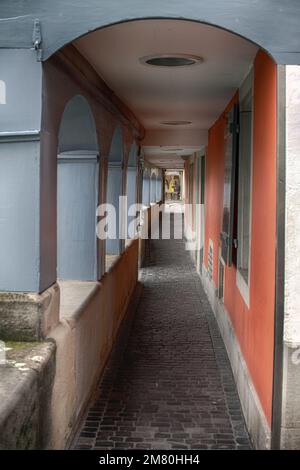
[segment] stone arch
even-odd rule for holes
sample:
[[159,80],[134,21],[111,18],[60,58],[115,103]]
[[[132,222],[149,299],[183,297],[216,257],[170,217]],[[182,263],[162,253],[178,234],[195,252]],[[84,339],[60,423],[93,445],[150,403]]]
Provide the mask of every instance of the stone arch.
[[98,145],[96,127],[94,117],[88,101],[81,95],[76,95],[68,101],[65,107],[61,118],[58,139],[58,148],[59,152],[76,151],[82,150],[85,151],[99,151]]
[[[2,0],[6,20],[1,27],[0,42],[1,47],[32,48],[32,26],[37,18],[42,26],[43,42],[43,50],[42,59],[46,60],[64,46],[89,32],[123,22],[150,19],[180,19],[203,23],[226,30],[242,37],[256,44],[270,54],[278,64],[297,64],[300,47],[298,40],[298,27],[300,12],[300,6],[298,0],[290,0],[289,7],[284,9],[274,5],[274,0],[265,0],[256,2],[254,7],[252,2],[238,2],[234,0],[212,0],[208,2],[204,0],[187,0],[183,2],[172,0],[165,2],[154,0],[146,3],[139,0],[132,0],[101,2],[94,0],[63,2],[59,0],[43,3],[35,1],[34,8],[27,5],[28,2],[21,2],[17,10],[10,0]],[[12,38],[10,32],[12,28],[19,32]],[[256,21],[261,17],[265,21]]]
[[68,101],[62,114],[59,131],[58,144],[57,211],[57,275],[60,280],[79,280],[86,281],[97,280],[98,264],[96,230],[96,212],[98,197],[99,166],[98,161],[99,150],[94,117],[88,102],[82,95],[76,95]]

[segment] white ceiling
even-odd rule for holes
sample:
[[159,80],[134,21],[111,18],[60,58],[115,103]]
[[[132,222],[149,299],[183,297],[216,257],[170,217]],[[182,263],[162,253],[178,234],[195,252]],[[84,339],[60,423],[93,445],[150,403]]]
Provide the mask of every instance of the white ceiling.
[[[167,159],[166,152],[159,153],[160,145],[178,146],[182,138],[182,147],[187,148],[187,137],[193,130],[195,136],[189,144],[195,148],[205,145],[207,137],[202,137],[222,112],[247,73],[257,52],[257,47],[251,43],[230,33],[208,25],[180,20],[143,20],[139,21],[123,23],[90,33],[75,42],[76,47],[88,60],[106,83],[136,115],[146,129],[145,155],[151,159],[151,163],[155,164],[155,160]],[[139,59],[145,56],[160,54],[177,54],[197,55],[203,57],[203,63],[187,67],[153,67],[141,63]],[[191,125],[171,127],[160,123],[167,120],[185,120],[192,121]],[[157,130],[162,138],[155,142],[157,152],[153,157],[153,150],[149,136]],[[172,157],[182,166],[182,160],[176,151]],[[167,143],[163,136],[168,135]]]
[[150,146],[150,145],[145,147],[146,150],[147,160],[151,165],[156,166],[162,168],[183,168],[184,164],[184,159],[181,157],[186,157],[192,155],[193,153],[203,149],[203,146],[189,146]]

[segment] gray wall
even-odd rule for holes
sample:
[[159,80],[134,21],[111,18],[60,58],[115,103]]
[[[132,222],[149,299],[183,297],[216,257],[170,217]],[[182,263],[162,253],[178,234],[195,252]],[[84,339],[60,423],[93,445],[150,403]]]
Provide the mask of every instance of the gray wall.
[[142,202],[145,206],[149,206],[150,204],[150,179],[149,170],[145,168],[143,178],[142,197]]
[[86,281],[97,280],[97,257],[96,234],[96,215],[98,188],[98,169],[97,154],[88,154],[69,152],[60,154],[58,161],[58,196],[57,200],[58,222],[58,232],[57,275],[59,279],[64,280],[87,280]]
[[[1,98],[0,113],[0,291],[42,292],[56,282],[57,272],[57,155],[59,143],[58,138],[62,115],[69,100],[75,96],[82,95],[89,105],[95,124],[96,137],[90,138],[89,130],[93,127],[90,120],[83,134],[86,138],[82,140],[82,147],[95,148],[95,141],[101,142],[99,167],[105,168],[104,162],[108,155],[114,130],[118,124],[117,117],[101,105],[96,90],[92,93],[84,74],[73,70],[70,74],[54,57],[43,65],[36,60],[36,53],[31,50],[0,50],[0,62],[6,65],[0,68],[0,80],[5,82],[6,96]],[[65,141],[63,149],[72,149],[72,138],[78,148],[77,136],[80,130],[76,121],[71,126],[70,140]],[[105,172],[101,172],[99,180],[97,204],[106,200]],[[104,272],[101,261],[104,250],[104,243],[97,239],[97,259],[99,268],[98,277]],[[123,187],[123,173],[117,182],[118,190]],[[91,146],[84,141],[89,141]]]
[[59,152],[58,163],[58,181],[57,212],[58,221],[57,258],[57,274],[59,279],[66,280],[96,280],[98,272],[96,234],[96,213],[99,187],[98,146],[95,122],[89,104],[83,96],[77,95],[70,100],[65,107],[60,126],[58,148]]
[[42,282],[40,260],[40,244],[41,204],[40,192],[42,176],[40,172],[41,161],[40,150],[41,104],[41,93],[42,73],[41,64],[36,62],[36,55],[31,50],[2,50],[0,52],[0,80],[5,82],[6,95],[0,106],[0,291],[38,291]]
[[147,2],[139,0],[79,0],[66,1],[56,0],[32,0],[28,2],[21,1],[1,0],[0,11],[0,17],[5,20],[1,22],[0,35],[0,47],[32,47],[33,22],[37,18],[41,21],[43,56],[46,59],[57,50],[81,35],[101,27],[127,20],[149,18],[173,18],[194,20],[218,26],[245,37],[263,48],[271,54],[278,63],[289,64],[298,64],[300,50],[299,35],[300,13],[300,2],[296,0],[263,0],[257,1],[235,0],[187,0],[183,2],[178,0],[152,0]]

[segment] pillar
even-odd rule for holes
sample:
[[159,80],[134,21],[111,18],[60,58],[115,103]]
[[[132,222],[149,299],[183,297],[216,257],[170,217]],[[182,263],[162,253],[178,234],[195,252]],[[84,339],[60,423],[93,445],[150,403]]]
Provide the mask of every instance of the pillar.
[[120,215],[121,211],[120,204],[120,199],[119,199],[122,194],[123,178],[123,171],[121,162],[108,162],[107,187],[107,204],[111,204],[115,208],[116,214],[116,238],[112,239],[108,238],[106,241],[106,255],[117,255],[121,253],[122,249],[122,243],[119,237],[119,233],[121,224]]
[[42,65],[38,61],[34,50],[0,49],[0,63],[5,64],[0,71],[1,94],[0,101],[0,275],[0,335],[2,339],[27,340],[34,340],[43,338],[58,320],[58,310],[59,292],[56,283],[56,224],[55,191],[56,187],[55,170],[43,156],[44,146],[41,129],[42,107]]
[[[273,410],[273,447],[285,449],[300,449],[300,318],[299,314],[300,296],[299,290],[300,278],[300,136],[300,66],[281,66],[279,70],[278,78],[280,87],[278,106],[279,120],[278,137],[279,141],[278,154],[278,175],[277,230],[277,279],[276,312],[277,334],[275,334],[275,354]],[[284,171],[285,173],[285,188],[284,184]]]

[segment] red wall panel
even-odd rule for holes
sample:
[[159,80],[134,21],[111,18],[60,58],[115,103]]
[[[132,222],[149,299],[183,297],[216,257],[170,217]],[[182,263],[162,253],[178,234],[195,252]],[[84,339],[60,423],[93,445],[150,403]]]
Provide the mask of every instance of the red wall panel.
[[[275,287],[275,241],[276,219],[276,66],[270,57],[259,50],[254,63],[253,156],[252,183],[252,207],[250,277],[250,309],[245,303],[236,284],[236,270],[234,266],[225,270],[225,292],[224,301],[259,398],[269,424],[271,424],[273,364],[273,342]],[[224,142],[225,114],[238,98],[236,94],[224,112],[209,131],[209,137],[206,161],[206,211],[205,234],[205,253],[204,262],[207,267],[208,240],[212,238],[214,245],[214,262],[213,281],[217,286],[218,272],[218,251],[220,240],[223,204],[224,164]]]

